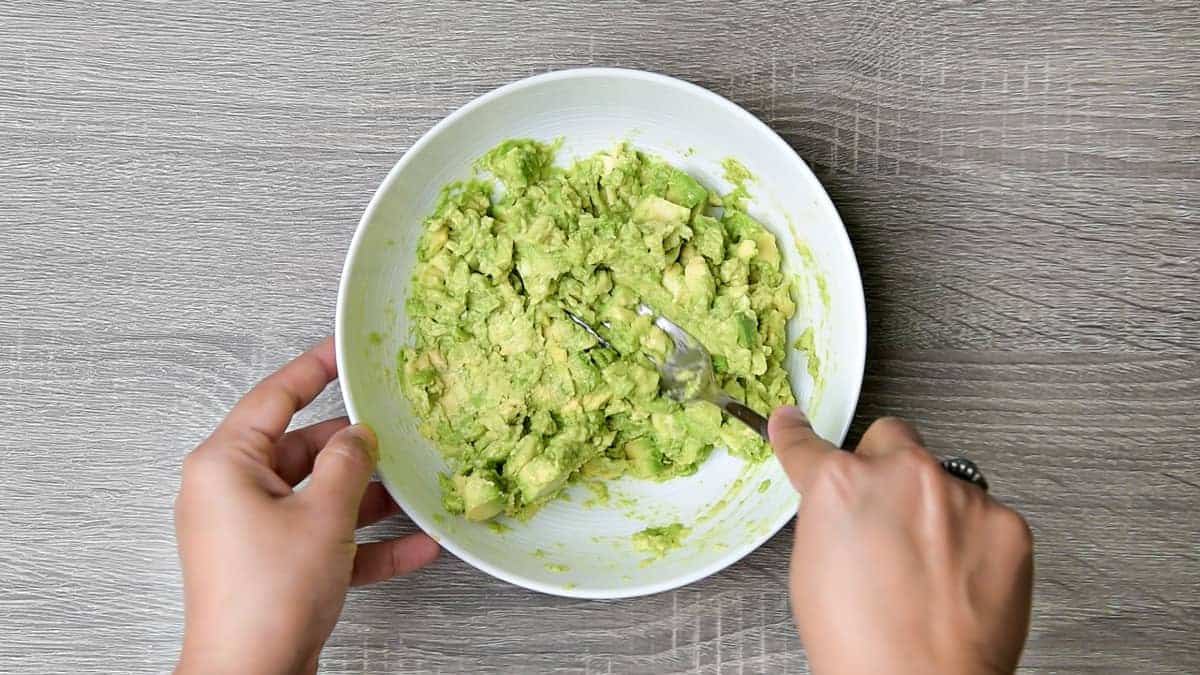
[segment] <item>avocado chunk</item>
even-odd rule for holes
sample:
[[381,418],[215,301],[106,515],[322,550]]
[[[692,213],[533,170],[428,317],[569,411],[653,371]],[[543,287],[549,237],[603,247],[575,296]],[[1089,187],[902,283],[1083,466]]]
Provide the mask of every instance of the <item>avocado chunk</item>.
[[557,463],[551,458],[546,456],[539,456],[529,461],[519,472],[516,477],[516,483],[523,499],[527,503],[534,503],[552,494],[564,485],[571,471]]
[[661,558],[671,551],[682,546],[683,542],[691,531],[680,523],[676,522],[665,526],[647,528],[634,534],[631,539],[633,547],[636,551],[648,553],[655,559]]
[[753,346],[756,338],[757,329],[755,318],[746,313],[740,313],[735,317],[735,321],[738,332],[737,340],[739,345],[748,348]]
[[462,500],[463,508],[463,514],[468,520],[481,521],[488,520],[504,510],[506,500],[496,480],[480,475],[455,475],[453,479],[455,488]]
[[650,439],[643,437],[632,440],[623,447],[632,472],[640,478],[653,479],[661,476],[665,468],[661,456]]
[[633,217],[635,222],[646,223],[653,223],[676,227],[681,226],[687,222],[691,215],[690,209],[678,205],[660,197],[651,195],[642,199],[634,210]]
[[699,182],[685,172],[676,170],[671,173],[665,197],[670,201],[691,209],[707,202],[709,192],[701,186]]

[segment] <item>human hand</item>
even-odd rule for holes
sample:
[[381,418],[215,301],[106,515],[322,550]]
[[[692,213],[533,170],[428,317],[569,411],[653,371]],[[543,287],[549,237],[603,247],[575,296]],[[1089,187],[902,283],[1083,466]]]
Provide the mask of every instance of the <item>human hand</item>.
[[[355,529],[400,511],[379,482],[369,482],[376,460],[376,438],[366,426],[350,426],[344,417],[284,433],[294,414],[309,404],[336,375],[333,340],[329,338],[261,382],[236,405],[216,431],[184,460],[181,490],[176,501],[176,531],[183,572],[186,628],[178,673],[241,672],[268,673],[315,672],[319,653],[339,617],[348,587],[375,582],[418,569],[438,557],[439,545],[423,533],[383,542],[355,545]],[[293,488],[311,472],[311,482],[300,491]]]
[[798,511],[790,575],[790,593],[796,622],[814,674],[825,675],[848,673],[1010,673],[1015,670],[1028,628],[1032,578],[1032,537],[1023,517],[989,497],[984,490],[947,474],[925,448],[913,427],[898,418],[882,418],[869,427],[854,453],[844,452],[816,436],[798,408],[780,408],[770,419],[769,434],[778,458],[803,500]]

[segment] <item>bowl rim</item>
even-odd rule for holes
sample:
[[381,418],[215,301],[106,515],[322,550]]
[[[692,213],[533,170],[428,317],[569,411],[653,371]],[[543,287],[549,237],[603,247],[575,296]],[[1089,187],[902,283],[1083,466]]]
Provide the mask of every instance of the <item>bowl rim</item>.
[[[859,327],[860,343],[845,351],[860,375],[851,385],[854,410],[858,405],[865,368],[867,336],[866,311],[860,268],[843,221],[827,192],[810,168],[794,149],[767,124],[736,103],[699,85],[674,77],[644,70],[606,67],[588,67],[553,71],[521,79],[491,90],[473,99],[448,115],[423,134],[398,160],[374,193],[357,225],[347,253],[339,283],[335,317],[336,356],[339,378],[347,377],[347,327],[344,320],[347,304],[347,288],[351,270],[362,244],[365,229],[382,199],[404,169],[420,150],[473,110],[517,91],[557,80],[597,78],[624,78],[649,82],[706,98],[729,111],[744,123],[765,131],[772,143],[796,161],[799,170],[818,186],[820,206],[828,209],[840,226],[837,241],[854,265],[853,279],[857,284],[856,303],[855,319]],[[758,536],[739,547],[731,547],[727,553],[707,565],[660,582],[608,588],[565,588],[502,569],[475,555],[457,543],[433,520],[412,512],[407,501],[387,477],[379,473],[380,480],[405,513],[420,529],[433,535],[440,545],[455,556],[482,571],[515,585],[550,595],[597,600],[631,598],[673,590],[720,572],[756,550],[775,535],[795,514],[786,510]],[[357,424],[361,419],[349,386],[340,386],[349,421]],[[853,411],[832,441],[839,445],[844,439],[854,418]]]

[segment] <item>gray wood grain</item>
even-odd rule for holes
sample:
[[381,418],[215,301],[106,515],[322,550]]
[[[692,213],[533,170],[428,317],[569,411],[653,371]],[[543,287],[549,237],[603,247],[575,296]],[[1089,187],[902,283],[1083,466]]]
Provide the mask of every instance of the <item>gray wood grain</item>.
[[[1023,669],[1027,672],[1198,672],[1200,624],[1200,361],[1196,349],[1200,263],[1200,11],[1195,3],[890,3],[844,0],[728,6],[718,1],[508,4],[341,2],[30,3],[0,0],[0,416],[8,426],[0,443],[0,672],[162,672],[176,655],[182,610],[169,512],[181,458],[252,381],[331,330],[337,278],[353,226],[376,184],[405,149],[442,116],[491,87],[545,70],[593,64],[644,68],[684,77],[732,98],[769,122],[813,165],[847,221],[863,270],[870,315],[870,360],[855,434],[880,413],[914,417],[932,447],[968,453],[989,471],[996,493],[1027,514],[1038,542],[1035,617]],[[545,597],[497,582],[448,557],[420,574],[354,593],[322,662],[326,672],[806,672],[784,596],[787,537],[781,535],[731,569],[678,592],[623,602],[595,603]],[[340,413],[336,389],[321,398],[304,420]]]

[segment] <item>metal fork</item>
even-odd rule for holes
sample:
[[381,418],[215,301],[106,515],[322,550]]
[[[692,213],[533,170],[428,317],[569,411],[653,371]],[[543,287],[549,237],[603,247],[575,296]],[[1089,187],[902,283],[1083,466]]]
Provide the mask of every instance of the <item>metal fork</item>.
[[[674,347],[664,360],[650,359],[660,372],[660,388],[664,394],[676,401],[683,403],[702,400],[716,405],[757,432],[764,440],[768,440],[767,419],[730,395],[717,386],[713,370],[711,357],[704,345],[682,328],[643,303],[637,307],[638,314],[651,317],[657,327],[665,332],[672,340]],[[601,345],[611,349],[612,345],[596,331],[594,327],[570,311],[564,310],[569,318],[599,341]]]

